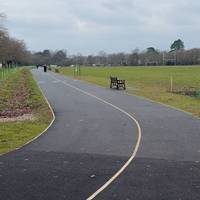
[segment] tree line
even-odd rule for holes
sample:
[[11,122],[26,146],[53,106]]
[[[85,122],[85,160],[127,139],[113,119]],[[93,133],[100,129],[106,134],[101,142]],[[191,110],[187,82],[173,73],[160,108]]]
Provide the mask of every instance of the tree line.
[[170,47],[170,51],[162,51],[158,50],[153,47],[148,47],[145,51],[141,51],[138,49],[133,50],[131,53],[124,53],[124,52],[108,54],[104,51],[100,51],[97,55],[89,55],[87,56],[79,54],[73,55],[68,55],[66,50],[50,51],[52,50],[45,50],[41,52],[36,52],[32,54],[32,59],[33,63],[52,65],[66,66],[75,65],[98,66],[140,66],[173,65],[195,65],[200,64],[200,48],[196,48],[187,50],[184,49],[184,42],[180,39],[173,41]]
[[47,49],[42,51],[36,52],[30,52],[27,48],[25,42],[17,39],[10,36],[7,29],[3,25],[3,21],[5,20],[5,16],[2,14],[0,14],[0,62],[3,66],[26,65],[50,65],[67,66],[76,65],[99,66],[132,66],[165,65],[193,65],[200,64],[200,48],[195,48],[187,50],[185,49],[184,42],[180,39],[175,40],[171,45],[168,51],[161,51],[153,47],[149,47],[142,51],[136,49],[129,53],[120,52],[118,53],[111,53],[109,54],[101,50],[97,55],[84,55],[80,54],[72,55],[68,55],[66,50],[58,50],[54,51]]
[[12,67],[17,65],[21,65],[30,64],[31,60],[31,54],[27,49],[25,42],[21,40],[14,38],[10,36],[8,30],[4,27],[3,22],[4,22],[6,18],[5,15],[4,15],[0,13],[0,63],[2,67]]

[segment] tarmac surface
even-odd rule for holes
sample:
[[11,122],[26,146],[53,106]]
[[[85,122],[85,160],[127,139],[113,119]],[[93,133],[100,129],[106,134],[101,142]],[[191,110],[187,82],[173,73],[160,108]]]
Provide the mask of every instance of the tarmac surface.
[[[54,110],[56,119],[50,129],[36,140],[21,149],[0,157],[0,200],[78,200],[86,199],[98,189],[120,169],[132,154],[138,139],[137,125],[123,113],[87,94],[92,94],[118,107],[129,113],[137,119],[142,129],[142,139],[136,157],[121,176],[117,178],[114,182],[94,199],[101,200],[200,200],[200,120],[186,113],[134,96],[130,96],[120,91],[100,87],[57,74],[49,73],[44,73],[40,70],[33,70],[34,76]],[[84,93],[69,86],[68,84],[85,91]]]

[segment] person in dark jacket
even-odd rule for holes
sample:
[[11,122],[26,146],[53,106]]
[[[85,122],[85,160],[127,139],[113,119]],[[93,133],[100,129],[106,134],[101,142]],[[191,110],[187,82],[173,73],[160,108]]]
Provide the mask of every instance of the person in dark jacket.
[[47,72],[47,66],[45,65],[43,65],[44,69],[44,72]]

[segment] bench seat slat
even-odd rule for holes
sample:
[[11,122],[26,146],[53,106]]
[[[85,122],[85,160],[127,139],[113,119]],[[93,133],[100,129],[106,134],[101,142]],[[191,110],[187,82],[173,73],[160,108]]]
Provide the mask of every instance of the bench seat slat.
[[113,88],[115,86],[118,90],[121,86],[122,87],[125,89],[126,89],[125,84],[125,80],[121,80],[116,77],[114,77],[110,76],[110,88]]

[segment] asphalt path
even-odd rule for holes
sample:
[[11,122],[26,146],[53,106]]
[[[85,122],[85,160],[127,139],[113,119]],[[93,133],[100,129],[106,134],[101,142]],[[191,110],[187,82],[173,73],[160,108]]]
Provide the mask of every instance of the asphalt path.
[[117,172],[131,156],[138,141],[138,127],[128,116],[108,104],[98,100],[95,96],[127,112],[136,118],[142,129],[142,139],[136,157],[127,168],[114,182],[95,198],[105,200],[130,200],[134,199],[149,200],[189,200],[200,200],[200,120],[186,113],[134,96],[129,96],[123,92],[100,87],[57,74],[49,73],[44,73],[40,70],[33,70],[34,76],[55,111],[56,120],[48,131],[33,142],[19,150],[0,157],[0,200],[31,200],[44,199],[73,200],[86,199],[97,190]]

